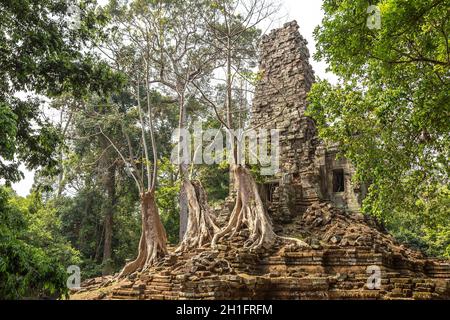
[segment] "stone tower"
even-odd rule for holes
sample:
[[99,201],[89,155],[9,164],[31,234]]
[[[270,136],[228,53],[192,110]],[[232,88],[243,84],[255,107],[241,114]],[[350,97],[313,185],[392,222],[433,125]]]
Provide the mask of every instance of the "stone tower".
[[297,21],[293,21],[285,24],[282,28],[274,30],[262,39],[261,47],[260,66],[261,80],[256,87],[252,110],[252,125],[261,128],[280,130],[280,171],[261,185],[261,195],[276,223],[287,223],[296,215],[302,212],[314,202],[321,200],[331,201],[338,207],[352,211],[359,211],[360,203],[364,191],[352,185],[351,180],[353,169],[346,159],[336,159],[337,148],[327,150],[317,135],[314,120],[304,115],[307,105],[306,97],[314,81],[314,72],[309,62],[309,53],[306,40],[299,34]]

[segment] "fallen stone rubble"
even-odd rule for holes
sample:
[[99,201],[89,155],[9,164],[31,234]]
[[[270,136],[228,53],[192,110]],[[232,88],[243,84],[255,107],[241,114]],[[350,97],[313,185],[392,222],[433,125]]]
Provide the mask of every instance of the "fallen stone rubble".
[[[392,237],[378,227],[375,222],[360,215],[350,215],[326,203],[314,203],[302,217],[286,228],[287,232],[292,231],[291,237],[296,234],[310,245],[302,247],[281,238],[271,247],[257,251],[249,251],[242,248],[246,238],[246,229],[231,241],[226,239],[215,248],[208,247],[200,248],[192,252],[176,253],[172,249],[170,254],[156,266],[123,279],[118,279],[111,277],[91,279],[83,283],[83,287],[72,295],[72,299],[277,299],[450,299],[450,261],[427,258],[422,254],[397,243]],[[368,266],[375,266],[380,268],[381,283],[379,288],[371,289],[367,282],[370,276],[367,272]]]

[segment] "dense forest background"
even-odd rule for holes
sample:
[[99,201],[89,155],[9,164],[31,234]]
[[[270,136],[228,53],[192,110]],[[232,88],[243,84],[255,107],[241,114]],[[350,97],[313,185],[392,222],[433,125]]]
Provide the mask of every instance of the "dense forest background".
[[[80,265],[83,279],[116,273],[137,255],[137,244],[141,235],[139,192],[133,180],[133,168],[119,154],[136,149],[133,164],[143,168],[158,165],[156,200],[169,243],[175,247],[179,242],[181,172],[171,161],[172,132],[180,123],[180,98],[185,108],[188,127],[200,119],[205,129],[221,127],[220,117],[226,111],[212,107],[211,96],[218,105],[227,97],[229,110],[240,116],[233,119],[240,128],[248,119],[252,96],[248,93],[258,80],[257,63],[260,20],[235,37],[228,62],[220,41],[223,34],[230,36],[220,23],[210,26],[217,16],[228,16],[226,9],[247,1],[143,1],[111,1],[103,7],[90,0],[75,2],[81,13],[74,21],[67,2],[60,0],[0,0],[0,298],[60,297],[67,293],[67,266]],[[450,22],[449,1],[427,0],[396,0],[374,1],[381,9],[381,29],[366,28],[368,1],[325,1],[323,7],[326,16],[314,33],[319,47],[315,58],[325,60],[340,80],[336,86],[318,78],[310,95],[309,115],[316,120],[322,139],[342,145],[342,153],[356,165],[356,180],[370,183],[369,194],[363,205],[364,213],[375,216],[399,239],[433,256],[450,257],[450,201],[449,178],[450,141]],[[212,207],[222,203],[229,194],[230,176],[226,162],[215,165],[195,165],[190,173],[202,182]],[[151,105],[156,153],[144,158],[145,139],[136,125],[142,116],[135,105]],[[22,164],[37,172],[32,193],[24,198],[15,194],[10,185],[23,177],[18,167]],[[217,70],[228,63],[238,75],[225,85],[217,79]],[[232,21],[238,26],[244,24],[246,17],[236,13]],[[267,19],[273,3],[267,3]],[[155,84],[150,86],[150,73]]]

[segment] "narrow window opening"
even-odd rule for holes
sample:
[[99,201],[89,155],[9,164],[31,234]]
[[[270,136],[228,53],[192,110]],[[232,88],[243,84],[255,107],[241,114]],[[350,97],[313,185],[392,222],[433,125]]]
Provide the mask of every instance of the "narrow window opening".
[[335,169],[337,170],[333,170],[333,192],[343,192],[345,191],[344,174],[344,170],[342,169]]

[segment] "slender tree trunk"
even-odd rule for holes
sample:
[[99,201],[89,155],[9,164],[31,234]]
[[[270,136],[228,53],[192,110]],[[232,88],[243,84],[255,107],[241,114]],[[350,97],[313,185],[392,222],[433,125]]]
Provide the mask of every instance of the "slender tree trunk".
[[113,226],[113,217],[115,209],[116,199],[116,191],[115,180],[116,166],[114,163],[108,170],[106,174],[105,180],[105,184],[107,192],[108,201],[105,214],[104,227],[104,236],[103,259],[102,263],[103,265],[103,275],[107,275],[112,274],[113,270],[112,261],[112,248]]
[[[232,113],[232,75],[231,44],[231,40],[228,36],[227,43],[227,55],[226,62],[227,66],[226,83],[227,90],[226,95],[226,119],[227,125],[230,130],[233,128]],[[228,131],[231,150],[230,156],[233,164],[237,164],[236,140],[234,136]],[[229,177],[229,197],[234,196],[235,184],[235,176],[232,171],[230,166]]]
[[[59,155],[59,161],[58,161],[60,168],[60,172],[58,176],[58,188],[57,195],[58,199],[61,196],[64,189],[65,172],[65,168],[63,162],[64,154],[64,150],[63,146],[60,146]],[[70,111],[69,116],[69,117],[62,131],[62,138],[65,139],[69,126],[70,126],[73,114]],[[63,121],[63,116],[64,108],[61,112],[60,116],[60,120],[61,126]]]
[[165,230],[161,222],[159,215],[155,197],[154,190],[144,192],[141,196],[141,223],[142,227],[141,236],[139,244],[138,255],[136,259],[126,265],[118,277],[123,277],[135,272],[144,270],[153,265],[158,259],[167,254],[167,239]]
[[[188,178],[188,164],[183,161],[184,159],[182,154],[181,156],[182,145],[181,147],[182,134],[182,130],[186,128],[186,123],[187,121],[186,116],[184,96],[182,93],[178,93],[179,115],[179,126],[180,134],[178,138],[178,155],[182,157],[179,166],[181,180],[184,181]],[[179,236],[180,241],[182,241],[185,235],[187,228],[189,218],[188,213],[189,208],[188,207],[189,203],[188,196],[183,184],[180,190],[179,201],[180,212],[179,213],[179,219],[180,223]],[[182,142],[186,144],[186,141]]]

